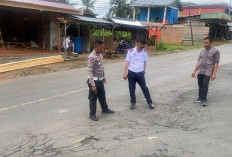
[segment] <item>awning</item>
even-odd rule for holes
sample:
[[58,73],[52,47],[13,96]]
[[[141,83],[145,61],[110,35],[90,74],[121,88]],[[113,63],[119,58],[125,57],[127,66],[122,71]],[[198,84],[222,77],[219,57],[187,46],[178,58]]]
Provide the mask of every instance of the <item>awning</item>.
[[67,18],[69,18],[69,19],[77,21],[81,23],[82,24],[91,24],[99,26],[108,26],[112,27],[113,24],[111,22],[101,19],[92,17],[82,16],[74,15]]
[[141,29],[146,29],[146,26],[142,25],[139,21],[129,19],[117,18],[110,18],[111,21],[116,24],[122,27],[127,27]]

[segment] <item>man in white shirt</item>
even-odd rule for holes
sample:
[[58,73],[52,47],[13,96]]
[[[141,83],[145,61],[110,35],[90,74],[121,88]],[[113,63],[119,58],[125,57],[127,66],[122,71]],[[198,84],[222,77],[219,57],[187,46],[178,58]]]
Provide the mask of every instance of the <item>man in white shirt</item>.
[[146,71],[147,53],[145,49],[144,49],[146,45],[146,41],[144,40],[138,40],[137,43],[136,47],[128,51],[126,59],[126,63],[124,69],[124,73],[123,78],[125,81],[128,77],[130,95],[131,99],[131,104],[130,108],[133,109],[135,108],[136,100],[135,92],[136,84],[137,83],[139,84],[142,90],[144,95],[147,100],[148,106],[149,104],[150,109],[154,109],[154,105],[152,102],[149,91],[148,87],[146,85],[145,76],[144,76]]
[[68,50],[72,52],[74,52],[74,45],[71,41],[70,39],[70,35],[69,34],[66,38],[66,39],[63,40],[63,47]]

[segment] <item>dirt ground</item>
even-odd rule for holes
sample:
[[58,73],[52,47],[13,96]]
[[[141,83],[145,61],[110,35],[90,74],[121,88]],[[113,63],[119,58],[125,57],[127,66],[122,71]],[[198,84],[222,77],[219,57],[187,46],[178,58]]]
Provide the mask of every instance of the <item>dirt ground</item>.
[[[38,66],[27,68],[11,71],[3,73],[0,73],[0,81],[2,80],[15,79],[13,78],[25,77],[31,75],[38,75],[48,73],[61,71],[74,69],[86,67],[87,65],[87,58],[89,54],[90,53],[82,53],[84,54],[79,54],[79,56],[77,57],[71,57],[70,60],[65,60],[64,62],[51,64]],[[115,54],[115,55],[109,58],[104,58],[104,63],[106,64],[110,64],[122,61],[124,61],[126,56],[125,54]],[[165,52],[157,52],[159,51],[154,52],[150,52],[147,54],[151,57],[154,56],[172,54],[170,53],[174,53],[183,52],[179,50],[175,50],[177,51]]]
[[[27,68],[11,71],[10,72],[0,73],[0,80],[4,80],[27,76],[32,75],[37,75],[54,72],[67,70],[81,68],[86,67],[87,58],[89,54],[87,53],[83,53],[85,54],[81,54],[77,57],[73,57],[69,60],[65,60],[64,62],[51,64],[46,65],[38,66]],[[116,62],[123,61],[125,57],[125,55],[121,54],[117,54],[113,57],[109,58],[104,58],[105,65],[106,64],[114,63]]]

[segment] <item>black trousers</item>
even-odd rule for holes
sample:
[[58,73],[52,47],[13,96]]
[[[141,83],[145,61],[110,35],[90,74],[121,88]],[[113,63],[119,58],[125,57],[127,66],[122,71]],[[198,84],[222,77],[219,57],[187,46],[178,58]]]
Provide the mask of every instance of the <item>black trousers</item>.
[[205,100],[206,101],[207,99],[208,89],[210,78],[210,76],[202,75],[203,74],[198,74],[198,79],[199,93],[199,97],[201,100]]
[[128,73],[129,90],[130,91],[131,103],[136,103],[135,88],[136,90],[136,83],[138,83],[141,88],[146,99],[148,103],[152,103],[152,102],[149,91],[148,86],[147,88],[145,79],[144,72],[136,73],[129,70]]
[[108,108],[108,106],[106,102],[105,91],[104,85],[103,81],[99,80],[100,81],[95,81],[97,91],[97,95],[92,91],[92,87],[88,80],[87,79],[87,83],[89,88],[89,95],[88,97],[89,101],[90,115],[94,115],[96,114],[97,104],[97,99],[98,99],[101,106],[102,110],[107,110]]

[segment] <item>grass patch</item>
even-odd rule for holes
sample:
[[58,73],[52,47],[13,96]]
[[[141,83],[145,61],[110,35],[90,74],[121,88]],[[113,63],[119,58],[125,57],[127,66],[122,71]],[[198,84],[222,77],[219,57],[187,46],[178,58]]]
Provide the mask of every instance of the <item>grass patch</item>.
[[[197,45],[193,46],[189,45],[180,45],[170,44],[166,44],[161,41],[161,43],[160,41],[157,45],[157,51],[181,51],[193,49],[203,48],[203,42],[202,45]],[[213,42],[213,46],[218,46],[231,43],[231,41],[229,40],[220,40],[222,41],[217,41]]]
[[182,50],[186,50],[199,48],[203,47],[200,45],[195,46],[185,45],[177,45],[169,44],[165,44],[165,51],[169,51]]
[[199,45],[194,46],[188,45],[182,45],[170,44],[166,44],[161,41],[161,43],[160,41],[157,45],[157,51],[173,51],[182,50],[180,51],[186,50],[200,48],[203,46]]

